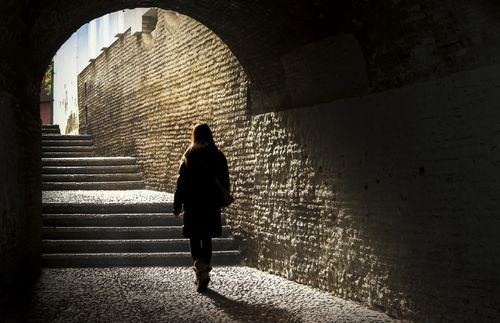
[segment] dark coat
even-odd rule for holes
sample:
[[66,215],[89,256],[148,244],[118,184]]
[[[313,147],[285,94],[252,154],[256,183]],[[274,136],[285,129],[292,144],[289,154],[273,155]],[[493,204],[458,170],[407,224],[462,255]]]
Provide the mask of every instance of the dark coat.
[[182,208],[184,209],[183,220],[183,236],[191,238],[216,237],[222,235],[221,214],[221,192],[214,178],[215,175],[223,187],[229,190],[229,178],[227,162],[226,158],[223,153],[214,146],[203,146],[201,147],[188,149],[184,155],[182,161],[179,171],[176,190],[174,196],[174,214],[180,213]]

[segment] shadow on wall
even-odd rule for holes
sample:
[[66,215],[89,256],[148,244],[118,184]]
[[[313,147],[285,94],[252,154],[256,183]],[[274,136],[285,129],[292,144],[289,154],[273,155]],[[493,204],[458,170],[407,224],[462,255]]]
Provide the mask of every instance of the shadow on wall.
[[[101,69],[89,68],[80,76],[79,85],[89,84],[85,103],[89,108],[88,115],[98,149],[106,155],[121,155],[133,146],[150,188],[173,190],[180,157],[187,146],[193,120],[202,119],[211,125],[218,143],[228,157],[236,201],[227,211],[228,223],[244,240],[244,252],[249,265],[330,291],[335,295],[360,301],[396,316],[419,320],[434,320],[444,313],[452,318],[472,318],[476,310],[486,314],[486,308],[495,308],[495,296],[482,287],[489,282],[498,283],[492,272],[498,265],[498,257],[487,257],[495,252],[492,229],[497,226],[488,213],[498,209],[491,189],[483,184],[487,182],[486,170],[493,172],[491,146],[487,144],[495,135],[493,122],[485,125],[485,117],[496,113],[485,102],[499,102],[493,90],[498,78],[488,71],[473,71],[441,80],[368,96],[329,103],[309,108],[250,116],[246,103],[246,77],[235,57],[219,39],[205,27],[185,17],[173,34],[169,32],[166,13],[159,12],[154,45],[145,52],[136,37],[128,33],[95,62]],[[285,57],[289,89],[297,89],[300,79],[302,58],[307,57],[302,51],[316,51],[327,44],[319,42]],[[356,59],[342,56],[339,50],[339,61],[351,62],[354,67],[338,68],[338,77],[364,66]],[[467,89],[476,87],[486,79],[488,84],[480,98]],[[134,72],[132,81],[116,59],[118,55]],[[309,105],[306,93],[296,93],[297,104]],[[346,36],[342,45],[356,50],[352,38]],[[111,74],[113,82],[98,82]],[[330,76],[324,75],[324,90]],[[473,217],[469,216],[470,210],[478,210]],[[323,102],[329,97],[314,97]],[[480,255],[482,260],[477,262],[474,255]],[[364,80],[362,70],[357,80]],[[339,95],[347,93],[340,86]],[[188,45],[191,51],[179,50]]]
[[234,214],[235,227],[247,239],[245,249],[250,264],[286,277],[331,291],[336,295],[361,301],[399,317],[421,320],[446,320],[487,321],[498,318],[500,305],[496,294],[499,290],[500,243],[496,236],[500,226],[494,215],[500,206],[495,197],[500,179],[496,170],[500,154],[497,148],[498,134],[496,103],[500,101],[500,94],[495,90],[500,82],[500,67],[496,66],[460,73],[446,78],[360,98],[344,100],[311,108],[254,116],[249,134],[255,153],[255,166],[252,176],[235,184],[237,189],[255,183],[254,199],[240,208],[253,211],[249,214]]
[[[236,199],[235,206],[229,209],[228,222],[243,239],[243,253],[246,257],[246,263],[296,281],[331,291],[336,295],[366,302],[366,297],[362,293],[363,286],[353,283],[361,281],[372,268],[360,265],[360,259],[370,257],[370,261],[379,263],[378,256],[371,247],[364,245],[362,231],[358,229],[353,211],[360,207],[349,201],[339,201],[339,197],[346,188],[339,185],[333,173],[330,163],[321,163],[309,145],[325,144],[328,138],[306,138],[307,131],[328,131],[329,128],[318,127],[314,119],[321,119],[322,115],[307,109],[276,113],[270,113],[251,117],[249,126],[245,130],[247,137],[244,141],[252,144],[254,159],[249,161],[241,156],[233,156],[237,171],[246,170],[244,174],[237,176],[233,183]],[[302,124],[299,128],[293,124],[294,119]],[[307,120],[303,115],[307,115],[313,120]],[[370,286],[363,287],[369,290]]]
[[293,107],[306,107],[315,104],[330,102],[336,99],[360,96],[368,93],[369,85],[366,62],[359,43],[353,34],[346,34],[340,36],[327,38],[295,49],[284,55],[281,60],[283,67],[288,99],[288,105],[283,109],[289,109]]

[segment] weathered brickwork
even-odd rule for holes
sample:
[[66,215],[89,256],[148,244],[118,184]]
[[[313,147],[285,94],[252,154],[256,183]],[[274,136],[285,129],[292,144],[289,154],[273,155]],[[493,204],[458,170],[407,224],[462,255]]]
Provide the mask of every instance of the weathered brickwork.
[[[5,286],[38,271],[40,252],[40,139],[36,101],[40,78],[58,47],[83,23],[108,12],[140,5],[152,5],[182,12],[204,23],[226,43],[246,71],[245,77],[233,56],[206,30],[189,22],[170,25],[168,41],[161,68],[152,63],[159,43],[147,44],[129,35],[118,42],[142,58],[128,57],[131,64],[118,63],[113,80],[124,92],[105,90],[89,83],[88,94],[109,100],[87,120],[102,120],[92,126],[103,152],[110,154],[134,154],[140,157],[151,187],[171,190],[180,153],[187,146],[189,129],[195,118],[212,122],[218,140],[229,158],[237,203],[226,211],[232,227],[242,238],[247,263],[366,303],[419,322],[454,321],[498,321],[499,268],[498,177],[498,99],[500,43],[498,0],[349,1],[235,0],[231,1],[137,0],[37,1],[0,0],[0,153],[0,305],[7,295]],[[310,105],[359,93],[342,83],[332,97],[312,86],[299,86],[307,63],[322,74],[312,73],[306,81],[314,81],[328,89],[341,50],[332,55],[314,53],[327,44],[334,46],[339,35],[354,36],[363,54],[370,93],[382,93],[305,109],[256,115],[260,111],[272,111]],[[199,28],[211,42],[211,50],[197,56],[203,46],[184,38],[191,28]],[[201,62],[213,62],[194,72],[184,66],[193,55]],[[108,65],[117,60],[112,48],[96,62],[96,68],[108,56]],[[181,78],[197,87],[167,83]],[[297,96],[295,104],[285,104],[290,91]],[[136,105],[124,105],[118,98],[123,94]],[[365,75],[352,79],[363,87]],[[137,100],[147,88],[156,92]],[[345,48],[358,52],[355,41]],[[358,56],[348,66],[359,67]],[[415,85],[388,92],[380,92],[411,84]],[[101,127],[114,143],[107,143]],[[133,126],[125,121],[133,113]],[[126,70],[127,82],[119,77]],[[174,58],[175,64],[163,64]],[[322,57],[331,57],[325,65]]]
[[[152,188],[173,191],[181,156],[189,144],[191,130],[196,121],[206,121],[214,125],[214,132],[219,133],[226,131],[227,124],[231,123],[237,112],[244,113],[246,78],[236,59],[222,42],[204,26],[184,16],[178,16],[173,12],[160,11],[153,43],[148,45],[143,42],[140,35],[132,35],[128,32],[79,75],[80,130],[93,134],[98,154],[109,155],[132,155],[137,156],[146,176],[146,185]],[[221,143],[223,147],[231,145],[230,141]],[[221,119],[216,124],[214,119]],[[226,113],[233,110],[233,114]]]
[[500,303],[495,295],[500,283],[496,270],[500,264],[500,241],[496,238],[500,222],[494,215],[500,206],[495,196],[500,178],[496,168],[500,156],[497,149],[498,129],[497,103],[500,99],[498,92],[500,65],[457,74],[444,79],[356,99],[345,100],[312,108],[254,116],[245,128],[243,141],[253,148],[253,157],[237,156],[238,170],[244,172],[234,183],[238,198],[237,204],[228,214],[234,230],[243,236],[245,255],[249,264],[301,282],[328,290],[337,295],[358,300],[397,316],[422,321],[494,321],[499,314]]
[[420,81],[435,79],[460,71],[499,62],[498,51],[500,47],[500,38],[497,31],[500,27],[497,13],[500,5],[492,1],[446,1],[427,0],[423,1],[379,1],[368,6],[356,2],[352,7],[353,24],[348,27],[358,38],[365,52],[372,91],[381,91]]
[[[201,0],[194,2],[179,0],[109,0],[104,3],[99,0],[92,0],[76,3],[60,0],[34,4],[18,11],[23,19],[38,18],[31,22],[28,36],[19,31],[12,33],[13,39],[27,40],[29,47],[21,47],[26,52],[38,53],[26,60],[33,63],[41,75],[54,52],[79,26],[104,13],[140,5],[156,6],[184,13],[202,22],[217,34],[229,46],[244,68],[250,81],[248,94],[253,103],[250,111],[266,112],[307,106],[312,101],[301,95],[303,89],[294,87],[296,79],[291,80],[283,63],[285,57],[292,61],[300,62],[300,67],[311,66],[312,71],[325,71],[323,75],[333,75],[337,72],[333,64],[325,64],[325,60],[298,57],[289,57],[294,53],[302,53],[312,49],[318,51],[312,44],[345,35],[354,35],[362,50],[366,62],[369,87],[365,90],[372,93],[445,76],[449,74],[498,62],[498,53],[500,46],[499,2],[492,0],[471,1],[463,0],[412,0],[406,1],[382,0],[369,2],[363,0],[341,1],[319,0],[315,1],[291,0],[255,0],[251,1],[235,0],[229,6],[225,1]],[[336,90],[330,94],[316,94],[321,98],[337,99],[341,97]],[[14,25],[18,18],[10,13],[7,6],[7,26]],[[353,91],[342,91],[342,97],[352,96]],[[15,1],[3,0],[11,3],[11,7],[22,6]],[[332,77],[327,83],[339,81]],[[321,55],[309,52],[313,58]],[[316,79],[311,76],[308,81]]]
[[250,236],[247,252],[251,263],[293,279],[325,288],[339,295],[367,302],[376,307],[386,308],[390,313],[419,320],[466,321],[491,321],[498,316],[499,303],[494,291],[500,286],[499,276],[494,273],[500,264],[499,241],[496,237],[500,222],[494,215],[499,206],[495,195],[500,177],[495,167],[500,156],[497,150],[498,133],[499,65],[458,74],[448,78],[361,98],[341,101],[316,107],[254,117],[252,124],[255,129],[256,164],[252,170],[256,189],[255,210],[250,220],[241,212],[241,218],[248,220]]
[[161,11],[153,45],[148,49],[138,36],[126,34],[79,76],[80,106],[87,107],[87,128],[84,122],[85,109],[80,110],[81,129],[93,134],[100,153],[111,155],[132,154],[140,159],[149,188],[173,191],[180,156],[188,144],[190,127],[198,119],[212,124],[217,142],[228,158],[236,203],[226,210],[229,225],[242,241],[242,250],[247,264],[329,291],[339,296],[357,300],[397,316],[422,321],[489,321],[500,314],[496,292],[500,283],[496,271],[500,263],[496,233],[500,223],[493,215],[499,206],[494,196],[500,180],[495,169],[499,156],[495,144],[498,128],[496,105],[500,96],[495,89],[500,83],[500,67],[496,66],[465,72],[432,82],[309,108],[257,115],[249,114],[246,105],[246,78],[236,59],[218,38],[203,26],[188,18]]

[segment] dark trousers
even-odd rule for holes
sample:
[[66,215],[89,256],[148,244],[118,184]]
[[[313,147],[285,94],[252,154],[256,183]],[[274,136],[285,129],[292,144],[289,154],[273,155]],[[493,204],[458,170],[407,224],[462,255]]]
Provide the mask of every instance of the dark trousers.
[[210,264],[212,253],[212,239],[210,238],[190,238],[190,249],[193,260],[194,261],[198,260],[199,259],[203,259],[208,264]]

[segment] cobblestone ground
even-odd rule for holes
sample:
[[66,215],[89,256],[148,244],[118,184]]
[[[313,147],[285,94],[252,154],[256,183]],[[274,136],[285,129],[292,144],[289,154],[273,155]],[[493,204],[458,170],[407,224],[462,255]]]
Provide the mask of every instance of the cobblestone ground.
[[212,281],[209,291],[203,294],[197,293],[194,286],[192,269],[186,267],[112,268],[50,269],[43,269],[42,274],[35,288],[27,295],[16,303],[0,321],[5,322],[395,322],[385,314],[368,309],[356,303],[336,298],[327,293],[251,268],[250,267],[215,267],[212,273]]
[[[0,318],[0,322],[179,322],[395,322],[383,313],[371,310],[359,304],[334,297],[327,293],[251,268],[238,266],[236,267],[215,267],[211,274],[212,280],[209,291],[203,294],[197,293],[193,281],[193,273],[190,268],[182,267],[43,269],[42,274],[35,288],[27,295],[10,308],[6,316]],[[43,192],[43,203],[122,203],[172,203],[173,194],[143,190],[129,190],[127,191],[55,191]]]

